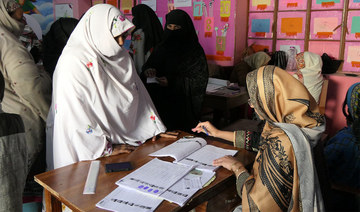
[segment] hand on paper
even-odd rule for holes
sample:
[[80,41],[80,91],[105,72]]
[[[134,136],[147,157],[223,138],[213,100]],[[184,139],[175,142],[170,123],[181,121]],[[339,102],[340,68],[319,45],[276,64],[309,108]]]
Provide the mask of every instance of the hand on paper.
[[150,76],[150,78],[155,77],[156,77],[156,69],[150,68],[148,70],[147,68],[144,72],[144,75],[149,78]]
[[194,132],[200,133],[202,132],[209,135],[210,136],[217,137],[217,135],[219,131],[219,130],[212,125],[209,121],[205,121],[207,122],[200,122],[196,127],[191,130]]
[[160,77],[156,79],[158,80],[156,81],[158,81],[160,86],[167,87],[168,85],[168,81],[166,77]]
[[115,144],[117,145],[113,145],[113,151],[111,155],[117,155],[125,153],[130,153],[136,149],[136,146],[132,146],[127,144]]
[[232,156],[227,155],[227,156],[222,157],[214,160],[213,163],[214,166],[221,166],[229,170],[229,171],[233,171],[236,175],[244,170],[246,170],[243,164],[235,158]]

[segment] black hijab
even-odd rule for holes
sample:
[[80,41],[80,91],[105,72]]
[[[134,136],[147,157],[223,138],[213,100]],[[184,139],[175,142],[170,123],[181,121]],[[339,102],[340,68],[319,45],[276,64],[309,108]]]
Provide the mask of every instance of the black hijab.
[[[173,49],[177,51],[180,50],[180,52],[185,53],[190,50],[196,45],[199,44],[197,35],[192,21],[190,17],[186,12],[182,10],[177,9],[172,11],[166,15],[166,23],[164,32],[164,36],[162,44],[164,46],[168,49]],[[171,30],[167,29],[167,24],[175,24],[181,26],[181,28],[177,30]]]
[[48,33],[44,36],[43,41],[43,55],[44,53],[43,63],[45,70],[52,76],[56,66],[58,59],[60,56],[72,32],[76,26],[79,21],[74,18],[64,18],[62,17],[54,22],[51,27]]
[[163,29],[161,24],[158,18],[153,10],[148,6],[144,4],[138,4],[132,8],[133,22],[135,26],[135,30],[132,31],[135,32],[137,28],[138,29],[142,29],[145,35],[145,51],[143,52],[148,52],[151,48],[155,47],[161,41],[163,34]]

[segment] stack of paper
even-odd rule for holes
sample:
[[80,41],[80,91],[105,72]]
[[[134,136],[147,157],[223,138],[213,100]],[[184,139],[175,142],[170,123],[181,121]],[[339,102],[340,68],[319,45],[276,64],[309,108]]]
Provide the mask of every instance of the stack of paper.
[[158,157],[169,156],[175,158],[174,163],[163,161],[156,158],[152,160],[136,170],[116,182],[119,187],[112,192],[97,204],[96,206],[103,209],[114,211],[154,211],[161,203],[163,199],[170,201],[182,206],[199,190],[212,180],[215,179],[215,171],[218,167],[212,165],[213,160],[228,155],[235,155],[237,150],[228,150],[210,145],[202,138],[197,137],[193,138],[183,138],[149,155]]
[[230,83],[230,81],[226,80],[224,80],[216,78],[209,78],[206,90],[206,92],[213,92],[217,90],[219,88],[228,86]]

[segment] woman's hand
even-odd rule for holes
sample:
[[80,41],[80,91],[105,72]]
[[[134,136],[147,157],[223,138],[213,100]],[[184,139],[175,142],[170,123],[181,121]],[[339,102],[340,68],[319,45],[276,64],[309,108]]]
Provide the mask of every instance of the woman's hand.
[[168,85],[168,81],[166,77],[158,77],[160,78],[156,78],[159,83],[159,85],[163,87],[167,87]]
[[151,77],[156,77],[156,69],[150,68],[148,70],[147,68],[144,72],[144,75],[147,77],[153,78]]
[[127,144],[115,144],[117,145],[113,145],[113,150],[111,155],[117,155],[125,153],[130,153],[136,149],[136,146],[132,146]]
[[239,176],[239,174],[246,170],[243,164],[242,163],[232,156],[231,156],[228,155],[221,158],[216,159],[213,161],[213,165],[216,166],[221,166],[229,170],[230,171],[234,172],[237,177]]
[[200,133],[202,132],[210,136],[217,137],[217,136],[219,132],[219,130],[212,125],[209,121],[205,121],[207,122],[200,122],[196,127],[191,130],[194,132]]

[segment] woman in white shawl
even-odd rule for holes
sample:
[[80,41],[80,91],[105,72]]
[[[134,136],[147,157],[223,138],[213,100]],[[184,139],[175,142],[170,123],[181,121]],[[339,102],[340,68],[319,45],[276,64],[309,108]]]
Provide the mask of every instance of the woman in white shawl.
[[47,122],[47,161],[48,169],[57,168],[83,160],[92,160],[104,156],[112,155],[131,151],[133,146],[138,146],[148,139],[166,130],[145,88],[137,74],[130,56],[126,49],[122,47],[125,37],[130,33],[134,26],[116,7],[106,4],[98,4],[88,10],[72,33],[60,57],[54,73],[53,84],[53,98]]
[[297,67],[298,70],[293,76],[305,85],[305,86],[309,91],[316,101],[318,104],[322,88],[323,81],[323,77],[321,73],[322,69],[322,60],[320,55],[310,52],[303,52],[296,55],[296,59]]
[[25,128],[26,141],[28,156],[28,163],[29,169],[42,149],[45,142],[45,123],[51,100],[51,80],[47,73],[36,66],[31,55],[18,39],[23,31],[25,25],[23,20],[23,11],[18,3],[14,0],[0,0],[0,68],[5,80],[5,93],[2,105],[3,111],[7,113],[19,114],[23,120]]
[[[249,103],[255,110],[261,119],[266,120],[260,139],[259,149],[251,172],[247,171],[243,164],[234,157],[227,156],[214,160],[214,165],[223,167],[234,172],[237,179],[238,194],[242,197],[242,210],[248,211],[324,211],[322,198],[314,164],[311,147],[315,146],[325,128],[325,119],[320,113],[317,105],[313,98],[304,86],[285,71],[275,66],[264,66],[248,74],[246,80],[250,99]],[[213,136],[229,140],[236,139],[236,133],[217,130],[208,122],[201,122],[193,131],[204,132],[203,126]],[[236,211],[241,210],[237,207]]]

